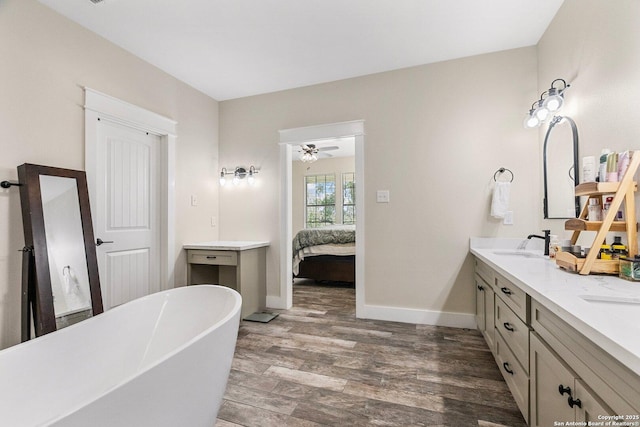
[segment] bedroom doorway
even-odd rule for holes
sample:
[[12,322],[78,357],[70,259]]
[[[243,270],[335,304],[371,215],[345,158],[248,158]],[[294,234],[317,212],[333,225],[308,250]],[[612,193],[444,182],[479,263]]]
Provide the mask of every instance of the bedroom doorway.
[[[281,235],[280,298],[269,297],[268,305],[277,308],[291,308],[293,301],[293,252],[292,243],[295,231],[304,227],[307,221],[316,221],[321,223],[326,220],[323,215],[306,215],[307,209],[323,209],[322,207],[308,206],[302,196],[304,189],[302,178],[294,184],[294,160],[302,155],[301,144],[313,148],[317,157],[337,157],[335,151],[342,149],[351,142],[353,149],[351,176],[346,170],[338,173],[324,173],[322,168],[317,165],[311,175],[322,182],[334,180],[333,184],[340,191],[349,186],[350,179],[355,190],[355,203],[342,203],[336,204],[335,215],[338,223],[353,222],[349,215],[355,209],[355,274],[356,278],[355,283],[356,317],[361,313],[364,305],[364,130],[364,120],[282,130],[280,130],[280,158],[282,167],[281,192]],[[298,162],[295,169],[306,168]],[[345,197],[343,193],[335,196],[341,198]],[[299,205],[294,206],[294,198]],[[295,173],[300,177],[300,170]],[[350,168],[344,165],[342,169]]]

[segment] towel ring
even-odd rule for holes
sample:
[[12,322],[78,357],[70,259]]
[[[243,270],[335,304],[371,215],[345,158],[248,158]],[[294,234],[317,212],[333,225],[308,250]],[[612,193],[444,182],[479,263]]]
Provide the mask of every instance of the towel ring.
[[511,178],[509,182],[513,182],[514,176],[513,172],[506,168],[502,167],[496,171],[493,178],[497,183],[497,178],[499,174],[501,174],[505,172],[509,172],[511,174]]

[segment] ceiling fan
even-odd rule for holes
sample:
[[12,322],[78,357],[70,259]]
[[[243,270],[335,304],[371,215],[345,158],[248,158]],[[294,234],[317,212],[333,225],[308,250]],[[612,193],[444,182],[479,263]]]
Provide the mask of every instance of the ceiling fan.
[[318,147],[314,144],[301,144],[299,152],[301,153],[300,158],[303,162],[307,162],[309,163],[314,162],[320,158],[326,158],[333,157],[328,151],[339,149],[339,146],[334,146]]

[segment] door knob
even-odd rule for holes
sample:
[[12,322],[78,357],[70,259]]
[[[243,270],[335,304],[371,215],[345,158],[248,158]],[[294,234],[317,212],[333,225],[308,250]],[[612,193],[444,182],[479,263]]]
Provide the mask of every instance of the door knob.
[[96,242],[96,246],[99,246],[106,243],[115,243],[112,241],[104,241],[100,238],[97,238]]

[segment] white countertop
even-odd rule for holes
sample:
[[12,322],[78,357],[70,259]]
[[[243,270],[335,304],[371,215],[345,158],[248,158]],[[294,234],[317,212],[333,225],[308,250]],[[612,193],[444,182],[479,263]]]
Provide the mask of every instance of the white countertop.
[[541,249],[528,249],[542,246],[537,238],[528,242],[527,250],[516,250],[523,239],[471,238],[470,247],[472,253],[522,289],[528,294],[560,317],[574,328],[640,376],[640,282],[632,282],[621,279],[615,276],[593,275],[584,276],[566,271],[557,267],[554,260],[544,257]]
[[183,249],[219,250],[229,250],[240,251],[269,246],[270,242],[266,241],[208,241],[210,242],[205,242],[186,244],[183,245]]

